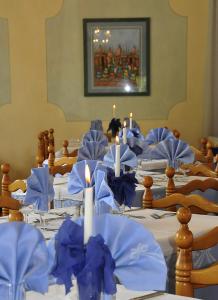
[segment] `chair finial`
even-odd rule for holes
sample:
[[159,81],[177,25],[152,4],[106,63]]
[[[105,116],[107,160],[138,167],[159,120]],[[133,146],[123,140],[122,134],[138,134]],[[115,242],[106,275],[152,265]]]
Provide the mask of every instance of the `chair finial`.
[[176,266],[176,294],[183,295],[185,289],[185,295],[192,297],[193,295],[193,289],[190,283],[191,272],[192,268],[192,250],[193,236],[192,232],[188,229],[188,223],[191,218],[191,212],[189,208],[181,207],[177,212],[177,217],[181,225],[180,228],[176,234],[176,239],[175,237],[176,245],[178,248],[178,256]]
[[152,192],[151,187],[153,184],[153,178],[150,176],[145,176],[144,178],[144,182],[143,182],[145,189],[145,191],[143,197],[143,208],[152,208],[153,195]]
[[69,143],[68,140],[64,140],[63,145],[63,155],[64,157],[68,157],[69,156],[68,147]]
[[172,167],[167,167],[165,171],[165,173],[168,178],[168,180],[166,190],[166,196],[170,195],[174,193],[175,193],[176,190],[174,180],[173,178],[175,174],[175,169]]
[[48,147],[48,154],[49,152],[48,161],[48,165],[49,167],[53,167],[54,166],[55,156],[54,151],[54,147],[51,143]]

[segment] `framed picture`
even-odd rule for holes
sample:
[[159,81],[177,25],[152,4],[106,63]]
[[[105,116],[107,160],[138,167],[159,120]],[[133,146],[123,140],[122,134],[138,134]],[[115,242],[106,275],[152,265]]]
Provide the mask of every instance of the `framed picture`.
[[127,18],[123,19],[83,19],[84,45],[84,86],[85,96],[141,96],[150,94],[150,18]]

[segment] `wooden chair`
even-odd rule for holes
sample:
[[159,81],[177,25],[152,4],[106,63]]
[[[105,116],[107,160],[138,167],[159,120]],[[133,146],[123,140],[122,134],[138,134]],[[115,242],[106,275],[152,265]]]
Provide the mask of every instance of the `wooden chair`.
[[176,244],[179,249],[178,254],[176,265],[176,294],[178,295],[190,297],[194,297],[194,288],[199,287],[204,287],[210,285],[218,285],[218,262],[217,262],[206,268],[194,270],[193,268],[192,255],[192,251],[208,249],[218,244],[218,226],[206,233],[201,236],[194,238],[192,233],[189,229],[188,224],[191,219],[191,212],[189,208],[185,207],[181,207],[177,212],[177,217],[180,224],[180,228],[177,233],[175,238]]
[[174,135],[177,139],[179,139],[181,134],[180,133],[177,129],[173,129],[172,131]]
[[64,140],[63,145],[63,157],[77,157],[78,153],[78,149],[76,149],[71,152],[68,151],[68,148],[69,144],[68,140]]
[[[16,180],[13,182],[12,183],[9,175],[10,169],[10,165],[7,163],[5,163],[1,165],[1,170],[3,175],[2,178],[2,197],[10,198],[11,197],[11,193],[16,191],[20,189],[21,190],[24,192],[26,191],[26,183],[22,180]],[[8,211],[7,205],[6,207],[2,207],[2,215],[4,216],[9,214],[9,209]]]
[[50,173],[51,174],[54,176],[54,175],[59,174],[63,175],[66,173],[67,173],[71,172],[73,165],[77,160],[77,157],[63,157],[55,161],[55,157],[53,147],[52,145],[49,145],[48,150],[49,154],[48,161],[48,165]]
[[3,211],[3,209],[7,209],[9,212],[9,221],[23,221],[24,219],[22,212],[19,211],[19,210],[21,207],[21,203],[17,200],[12,198],[12,197],[0,195],[0,207]]
[[[188,207],[196,207],[205,212],[206,213],[218,213],[218,204],[216,204],[212,202],[207,200],[200,195],[193,194],[187,195],[182,194],[177,192],[169,195],[163,198],[154,200],[151,188],[153,181],[152,177],[148,176],[146,176],[144,180],[144,185],[146,189],[143,196],[143,208],[168,208],[173,207],[173,208],[177,205]],[[201,205],[202,201],[204,202],[204,206]]]
[[[200,191],[204,192],[209,189],[213,189],[218,191],[218,180],[214,179],[215,178],[210,178],[203,180],[193,180],[189,182],[183,186],[179,187],[176,187],[173,178],[175,173],[175,169],[169,166],[166,170],[166,174],[168,178],[168,182],[166,188],[166,196],[174,195],[175,193],[178,194],[182,194],[187,195],[196,190],[200,190]],[[143,197],[143,208],[156,208],[159,200],[154,200],[151,188],[153,184],[153,180],[151,176],[145,176],[144,179],[144,183],[145,191]],[[199,210],[195,210],[195,212],[202,213],[201,209]],[[161,201],[166,201],[166,198],[162,198]],[[162,208],[167,208],[167,206],[163,206]],[[210,203],[212,202],[207,201]]]
[[53,146],[53,151],[54,149],[54,144],[55,146],[54,137],[54,130],[52,127],[51,129],[43,131],[38,134],[38,149],[36,159],[37,165],[38,167],[42,167],[43,161],[46,159],[48,159],[48,146],[51,145]]

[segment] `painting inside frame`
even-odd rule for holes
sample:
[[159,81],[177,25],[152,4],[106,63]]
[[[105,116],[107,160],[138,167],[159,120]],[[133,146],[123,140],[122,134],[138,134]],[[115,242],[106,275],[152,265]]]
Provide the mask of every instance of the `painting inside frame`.
[[141,18],[135,19],[132,18],[128,19],[83,19],[84,41],[84,78],[85,96],[102,96],[125,95],[135,95],[137,96],[150,94],[150,63],[149,59],[150,41],[150,18]]

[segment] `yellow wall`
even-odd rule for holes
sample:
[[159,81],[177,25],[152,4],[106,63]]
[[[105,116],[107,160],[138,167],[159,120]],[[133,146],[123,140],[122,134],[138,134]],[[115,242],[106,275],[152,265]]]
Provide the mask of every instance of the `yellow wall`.
[[[0,162],[9,162],[17,176],[28,176],[30,168],[34,162],[36,151],[36,136],[39,131],[51,127],[55,128],[56,143],[60,145],[61,140],[74,136],[79,138],[82,133],[88,129],[89,122],[66,122],[63,112],[56,106],[47,102],[46,46],[45,23],[46,18],[56,15],[60,11],[63,0],[0,0],[0,17],[8,18],[9,34],[10,58],[11,90],[11,103],[0,107],[0,124],[1,128],[0,135],[1,144],[0,151]],[[187,98],[185,102],[180,103],[171,109],[167,120],[144,120],[139,122],[144,132],[152,127],[165,126],[179,129],[184,139],[193,144],[197,144],[204,131],[204,118],[205,92],[206,62],[208,58],[208,33],[209,11],[209,0],[168,0],[172,8],[177,14],[188,16],[187,51]],[[130,5],[130,11],[135,8]],[[109,122],[104,122],[106,128]]]

